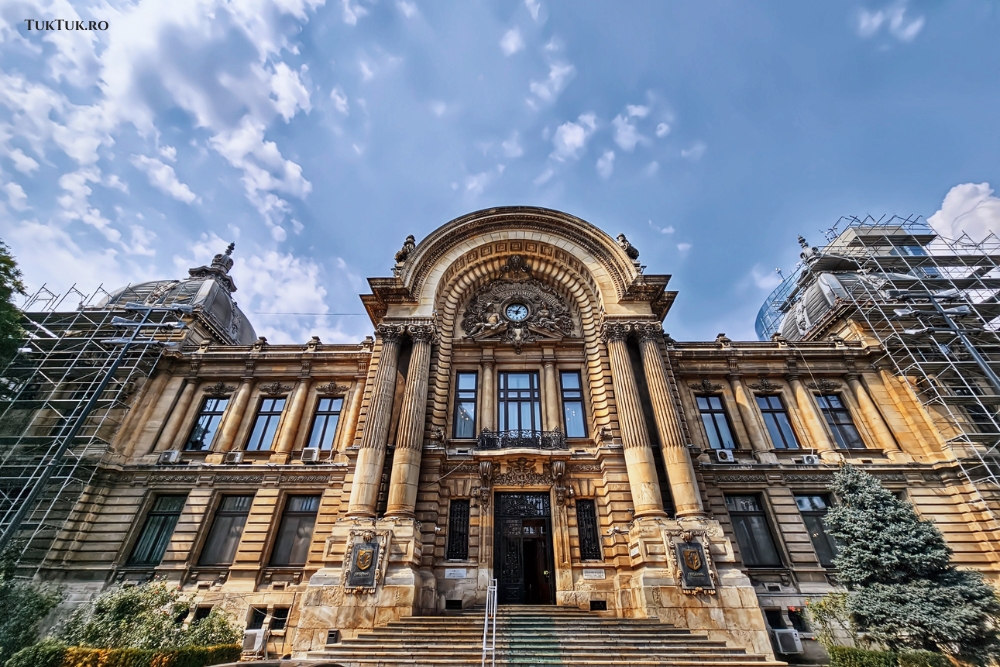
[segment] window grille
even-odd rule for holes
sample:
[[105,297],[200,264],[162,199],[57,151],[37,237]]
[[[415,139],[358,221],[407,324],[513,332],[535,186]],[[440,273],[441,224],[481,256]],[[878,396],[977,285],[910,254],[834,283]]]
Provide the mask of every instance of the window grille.
[[594,499],[576,499],[576,512],[580,544],[581,560],[603,560],[603,556],[595,503]]
[[448,538],[446,558],[450,560],[468,560],[470,505],[470,501],[466,499],[453,499],[450,504],[449,513],[449,519]]

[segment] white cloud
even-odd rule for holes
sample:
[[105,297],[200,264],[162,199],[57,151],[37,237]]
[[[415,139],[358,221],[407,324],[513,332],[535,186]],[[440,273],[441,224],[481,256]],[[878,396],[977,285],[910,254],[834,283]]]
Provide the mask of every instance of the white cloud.
[[667,235],[675,233],[675,228],[669,224],[667,227],[660,227],[656,225],[650,220],[648,220],[649,226],[656,231],[662,234]]
[[177,153],[176,148],[172,146],[167,145],[159,148],[158,152],[165,158],[171,162],[176,161],[176,157]]
[[508,158],[516,158],[523,155],[524,151],[519,142],[519,134],[517,131],[513,131],[510,137],[501,144],[504,156]]
[[157,159],[141,155],[132,155],[131,160],[132,164],[145,173],[151,185],[174,198],[188,204],[194,202],[197,198],[187,185],[179,181],[173,168]]
[[539,176],[534,179],[533,184],[537,186],[542,185],[546,183],[554,176],[554,171],[550,168],[545,169]]
[[347,115],[349,114],[349,108],[348,99],[341,88],[339,86],[332,89],[330,97],[334,104],[335,109],[342,114]]
[[357,25],[358,19],[368,14],[368,11],[359,4],[354,4],[349,0],[342,0],[343,12],[343,22],[349,25]]
[[927,219],[931,227],[942,236],[954,240],[965,233],[976,242],[982,241],[989,233],[1000,235],[1000,198],[993,196],[994,190],[986,182],[977,184],[969,183],[954,186],[946,195],[939,210]]
[[607,180],[612,174],[614,167],[615,153],[610,150],[604,153],[596,162],[596,168],[600,177]]
[[580,115],[577,122],[566,122],[557,128],[553,137],[553,144],[555,149],[550,156],[557,160],[562,161],[569,159],[578,159],[585,148],[586,141],[593,133],[596,128],[596,117],[592,112]]
[[465,182],[465,191],[475,196],[481,194],[489,182],[491,175],[487,172],[483,172],[478,174],[466,177]]
[[104,217],[100,210],[89,204],[89,197],[93,192],[87,183],[101,183],[101,171],[91,165],[63,175],[58,182],[66,193],[56,199],[63,209],[63,216],[70,220],[78,220],[95,228],[109,241],[117,244],[121,238],[121,233],[111,226],[111,221]]
[[671,130],[670,125],[664,122],[660,122],[656,127],[655,133],[658,138],[662,138],[668,135]]
[[682,242],[677,244],[677,249],[681,254],[685,254],[693,247],[691,243],[686,242]]
[[22,173],[30,175],[35,170],[39,169],[39,163],[19,149],[13,149],[9,154],[9,156],[14,163],[14,168]]
[[126,248],[127,253],[134,255],[155,257],[156,253],[153,244],[157,237],[155,233],[139,225],[130,225],[131,237],[131,241]]
[[438,117],[442,116],[446,113],[447,109],[447,105],[443,102],[439,101],[435,101],[430,104],[431,110],[434,115]]
[[[311,109],[310,95],[300,79],[300,72],[296,72],[283,62],[279,62],[274,67],[274,71],[270,80],[271,94],[276,109],[287,122],[294,118],[299,108],[308,113]],[[302,66],[301,74],[305,74],[306,66]]]
[[525,0],[525,4],[527,8],[533,19],[533,20],[537,21],[539,18],[539,13],[541,6],[539,0]]
[[18,211],[23,211],[27,209],[27,196],[22,187],[18,184],[13,182],[9,182],[2,187],[7,194],[11,207]]
[[643,138],[639,133],[636,126],[630,122],[627,118],[622,115],[618,115],[611,121],[615,129],[614,140],[624,151],[630,152],[634,150],[637,143],[639,143]]
[[857,34],[863,38],[869,38],[875,36],[885,24],[889,33],[898,40],[904,42],[910,42],[919,34],[925,23],[925,17],[921,15],[915,18],[907,18],[907,2],[903,0],[876,11],[861,10],[858,16]]
[[500,47],[505,56],[510,56],[523,49],[525,45],[520,32],[517,28],[512,28],[505,33],[500,41]]
[[681,150],[681,157],[694,161],[697,161],[701,159],[707,150],[707,146],[702,142],[697,142],[690,147],[691,148]]
[[418,14],[418,8],[414,2],[409,2],[406,0],[398,0],[396,4],[397,7],[406,18],[412,18]]
[[369,81],[374,78],[375,74],[371,66],[367,61],[363,59],[359,61],[359,67],[361,71],[363,81]]
[[766,271],[758,263],[751,270],[751,279],[758,289],[770,292],[783,281],[776,271]]
[[567,85],[569,81],[575,74],[575,67],[571,64],[551,64],[548,76],[544,81],[531,81],[529,87],[530,91],[541,101],[545,103],[553,102]]
[[626,108],[628,115],[631,117],[643,118],[647,116],[650,110],[649,106],[637,105],[627,105]]

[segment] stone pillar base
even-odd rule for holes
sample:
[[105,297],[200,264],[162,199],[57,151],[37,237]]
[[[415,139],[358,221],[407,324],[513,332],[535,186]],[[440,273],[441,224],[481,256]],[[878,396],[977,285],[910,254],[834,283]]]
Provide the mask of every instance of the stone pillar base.
[[[678,520],[660,519],[636,520],[629,531],[629,551],[633,569],[631,573],[619,575],[619,603],[621,616],[654,618],[697,633],[707,633],[711,639],[727,641],[752,653],[764,655],[774,661],[774,655],[759,602],[749,578],[736,566],[734,552],[718,521],[704,518],[683,518]],[[682,573],[675,546],[679,542],[694,542],[702,544],[715,586],[714,591],[685,591],[682,585]]]
[[[399,518],[374,520],[341,520],[335,524],[327,541],[324,567],[311,577],[303,596],[297,633],[293,649],[293,656],[304,657],[307,652],[323,650],[330,630],[338,630],[341,637],[349,638],[407,616],[419,615],[425,602],[436,600],[435,579],[420,570],[421,543],[418,522],[412,519]],[[346,585],[348,551],[351,544],[363,531],[385,537],[384,563],[377,562],[371,567],[383,567],[373,593],[349,590]]]

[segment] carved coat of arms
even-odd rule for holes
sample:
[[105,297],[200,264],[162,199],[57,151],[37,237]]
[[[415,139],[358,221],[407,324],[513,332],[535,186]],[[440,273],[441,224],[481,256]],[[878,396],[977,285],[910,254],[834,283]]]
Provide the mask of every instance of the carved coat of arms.
[[372,566],[374,559],[374,555],[375,549],[371,547],[362,547],[357,551],[356,566],[359,571],[366,571]]

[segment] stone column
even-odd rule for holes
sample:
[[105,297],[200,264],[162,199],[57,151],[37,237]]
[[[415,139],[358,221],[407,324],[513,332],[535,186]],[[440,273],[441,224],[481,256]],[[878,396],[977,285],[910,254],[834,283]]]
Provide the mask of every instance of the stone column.
[[191,405],[195,392],[197,381],[192,378],[188,378],[172,410],[168,420],[154,450],[158,452],[170,449],[174,446],[185,417]]
[[746,389],[739,374],[734,373],[727,376],[732,388],[736,403],[753,449],[758,452],[768,452],[771,448],[759,421],[754,398]]
[[275,451],[271,458],[273,463],[287,463],[289,453],[293,448],[300,425],[311,382],[310,378],[302,378],[297,383],[293,391],[289,404],[288,410],[285,414],[278,435]]
[[691,457],[683,436],[678,412],[671,396],[664,366],[656,340],[663,336],[662,327],[658,322],[636,325],[645,376],[662,449],[667,475],[670,485],[677,516],[705,516]]
[[899,452],[900,449],[891,432],[861,381],[858,373],[849,373],[846,378],[856,401],[863,416],[870,427],[880,448],[885,452]]
[[647,516],[665,516],[652,452],[643,416],[638,390],[626,345],[626,339],[632,328],[630,324],[615,322],[605,322],[602,328],[601,337],[608,349],[617,410],[629,482],[636,518]]
[[836,448],[830,440],[825,427],[823,418],[810,391],[804,386],[798,374],[788,374],[785,378],[789,383],[795,398],[796,404],[804,422],[814,448],[822,452],[836,452]]
[[481,394],[480,408],[481,414],[479,417],[480,427],[482,429],[496,430],[496,405],[495,392],[494,361],[492,356],[488,357],[484,356],[482,363]]
[[542,387],[543,397],[543,430],[548,431],[561,430],[559,386],[556,378],[555,361],[552,357],[543,360],[543,382]]
[[434,329],[432,325],[410,325],[408,329],[413,345],[408,373],[405,386],[391,474],[386,516],[413,517],[419,481],[426,410],[431,351]]
[[405,327],[397,325],[378,325],[377,332],[384,342],[373,382],[372,397],[361,439],[353,480],[347,516],[356,517],[374,517],[390,423],[397,368],[400,336],[405,332]]
[[357,378],[353,389],[345,399],[343,415],[345,420],[338,436],[338,441],[334,443],[334,450],[339,444],[341,450],[345,449],[353,445],[365,387],[366,380],[366,376],[362,376]]
[[235,440],[250,398],[255,382],[252,378],[244,378],[241,383],[232,402],[228,407],[217,437],[217,445],[213,451],[225,453],[231,450],[235,444]]

